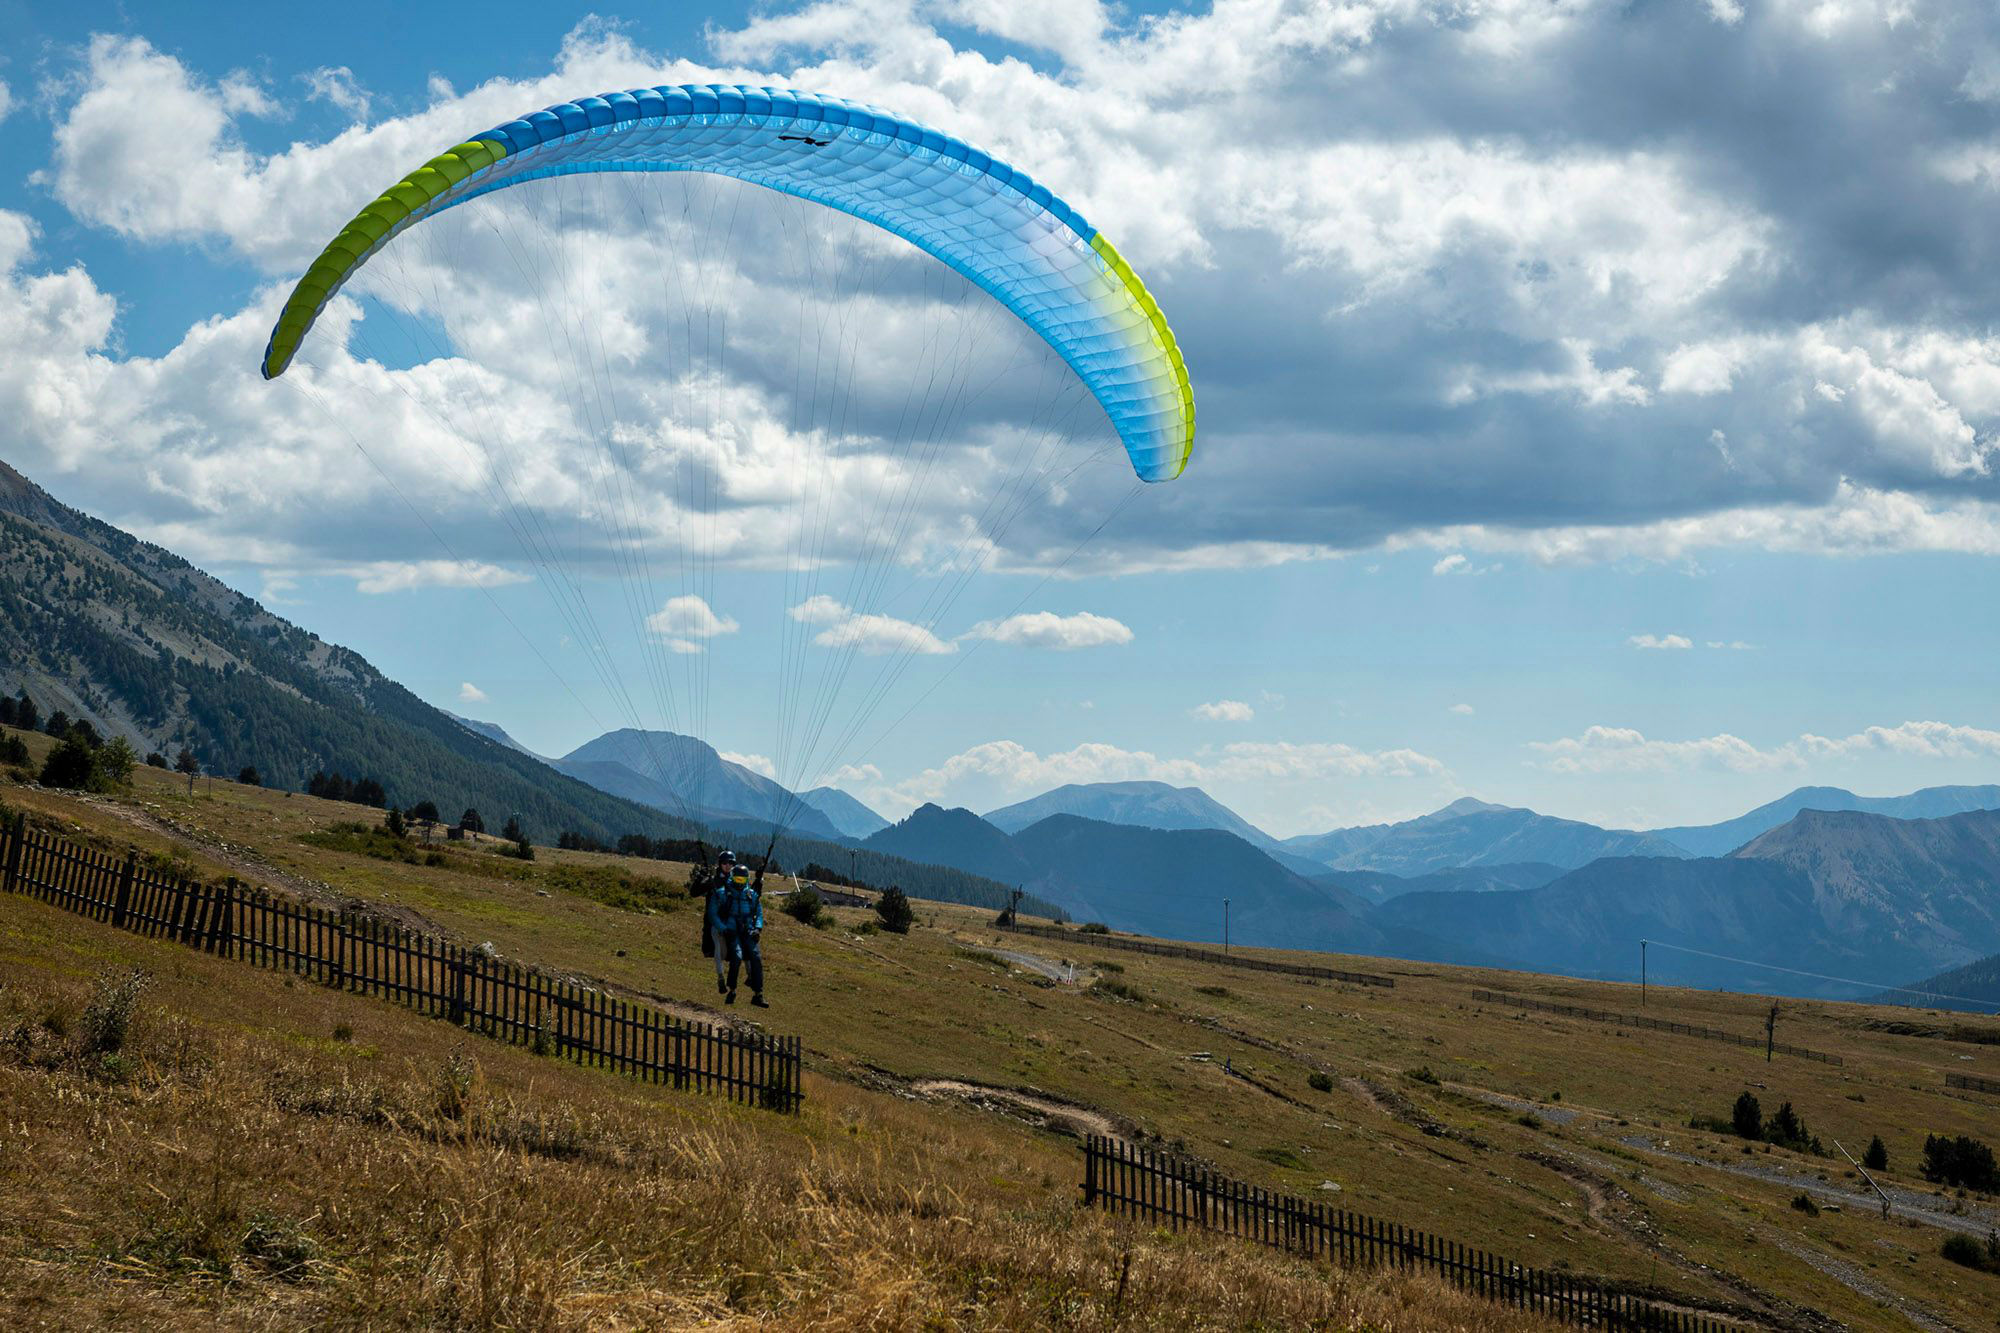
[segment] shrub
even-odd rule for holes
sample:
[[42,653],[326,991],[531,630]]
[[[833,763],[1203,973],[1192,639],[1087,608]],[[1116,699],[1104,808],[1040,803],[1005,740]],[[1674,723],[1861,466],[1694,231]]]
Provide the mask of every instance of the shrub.
[[1885,1170],[1889,1164],[1885,1145],[1878,1134],[1872,1138],[1863,1156],[1862,1165],[1869,1170]]
[[1758,1139],[1762,1137],[1763,1119],[1758,1099],[1746,1089],[1735,1102],[1732,1114],[1732,1124],[1736,1135],[1746,1139]]
[[817,891],[812,886],[803,886],[787,896],[782,906],[783,912],[805,925],[821,928],[831,923],[827,912]]
[[262,786],[261,776],[255,766],[246,766],[239,771],[236,779],[237,783],[247,786],[258,787]]
[[0,739],[0,764],[11,765],[27,765],[30,761],[30,754],[24,742],[17,736],[10,734]]
[[1330,1075],[1321,1071],[1313,1071],[1308,1078],[1308,1085],[1317,1092],[1328,1093],[1333,1090],[1334,1083]]
[[2000,1192],[2000,1176],[1992,1149],[1980,1141],[1961,1135],[1954,1138],[1926,1135],[1921,1173],[1925,1179],[1937,1183],[1985,1192]]
[[1956,1234],[1946,1239],[1941,1246],[1941,1255],[1949,1261],[1975,1270],[2000,1273],[2000,1233],[1990,1232],[1983,1243],[1968,1235]]
[[876,910],[881,928],[896,934],[907,934],[914,920],[914,913],[905,894],[897,886],[892,886],[881,895],[876,905]]
[[1227,988],[1219,985],[1206,985],[1196,987],[1196,993],[1214,997],[1228,997],[1230,993]]
[[1808,1193],[1800,1192],[1791,1199],[1790,1207],[1809,1216],[1819,1216],[1820,1208]]
[[157,751],[147,753],[144,761],[146,766],[165,770],[170,767],[164,755]]
[[92,997],[81,1015],[75,1040],[77,1053],[87,1058],[115,1055],[122,1049],[128,1037],[139,999],[151,979],[142,969],[104,969],[95,979]]
[[1091,984],[1091,992],[1107,995],[1135,1003],[1143,1003],[1146,997],[1139,989],[1123,981],[1108,977],[1100,977]]
[[1419,1068],[1404,1071],[1404,1076],[1416,1082],[1434,1086],[1440,1085],[1441,1080],[1427,1065]]
[[384,818],[383,827],[388,834],[399,839],[405,837],[407,830],[407,825],[401,812],[393,806],[387,810]]
[[87,790],[91,788],[95,772],[94,756],[88,745],[79,738],[72,736],[62,741],[47,757],[40,772],[39,781],[43,786],[69,790]]
[[1110,934],[1109,926],[1101,922],[1086,922],[1079,927],[1079,933],[1102,934]]

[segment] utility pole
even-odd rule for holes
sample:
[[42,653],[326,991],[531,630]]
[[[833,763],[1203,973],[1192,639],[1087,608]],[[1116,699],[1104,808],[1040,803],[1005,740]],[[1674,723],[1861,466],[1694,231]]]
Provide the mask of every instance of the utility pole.
[[1774,1046],[1775,1023],[1779,1012],[1779,1006],[1775,1001],[1771,1004],[1767,1017],[1767,1063],[1771,1063]]
[[1230,902],[1229,898],[1225,897],[1224,904],[1224,951],[1227,956],[1230,947],[1229,934],[1229,908]]

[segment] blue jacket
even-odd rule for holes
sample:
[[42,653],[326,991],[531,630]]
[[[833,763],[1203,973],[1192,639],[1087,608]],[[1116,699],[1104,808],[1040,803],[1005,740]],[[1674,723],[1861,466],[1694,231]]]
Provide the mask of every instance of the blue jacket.
[[743,932],[761,932],[764,926],[761,908],[761,896],[755,886],[726,883],[710,892],[708,903],[708,922],[713,933],[720,936]]

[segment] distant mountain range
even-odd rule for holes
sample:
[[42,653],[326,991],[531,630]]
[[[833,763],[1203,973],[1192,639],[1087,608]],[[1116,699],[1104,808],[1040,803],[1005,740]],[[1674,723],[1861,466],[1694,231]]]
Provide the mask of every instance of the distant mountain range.
[[1224,928],[1224,900],[1228,898],[1231,935],[1240,942],[1312,941],[1315,947],[1368,950],[1385,941],[1360,918],[1366,905],[1342,888],[1307,881],[1234,833],[1211,829],[1166,829],[1118,824],[1067,814],[1049,815],[1011,835],[968,810],[924,805],[906,819],[868,838],[863,847],[958,867],[987,878],[1016,882],[1063,906],[1072,915],[1125,929],[1202,941],[1221,941]]
[[1383,871],[1409,878],[1463,867],[1545,862],[1569,870],[1607,856],[1683,856],[1680,848],[1653,835],[1624,830],[1606,830],[1594,825],[1463,799],[1435,813],[1399,823],[1362,830],[1340,830],[1340,840],[1294,840],[1287,846],[1299,852],[1302,842],[1312,847],[1331,869]]
[[1831,787],[1802,787],[1736,818],[1711,825],[1652,829],[1653,835],[1673,843],[1692,856],[1720,856],[1737,849],[1763,833],[1787,822],[1803,810],[1864,812],[1900,819],[1932,819],[1973,810],[2000,809],[2000,785],[1934,787],[1895,797],[1862,797],[1844,789]]
[[[1866,798],[1837,788],[1803,788],[1728,822],[1642,831],[1609,829],[1469,799],[1416,819],[1276,841],[1199,790],[1153,783],[1077,784],[980,816],[928,805],[892,826],[848,794],[826,787],[795,795],[694,739],[665,732],[613,731],[553,761],[534,756],[494,723],[456,718],[421,701],[358,656],[285,621],[173,555],[66,507],[0,463],[0,690],[26,689],[46,713],[61,709],[149,750],[191,749],[212,772],[255,766],[271,784],[298,790],[316,769],[381,781],[394,801],[519,816],[539,842],[569,829],[606,842],[628,833],[768,841],[772,815],[798,811],[776,852],[784,865],[903,885],[911,894],[999,906],[1012,885],[1030,891],[1029,912],[1068,912],[1126,929],[1203,941],[1220,939],[1225,898],[1235,941],[1632,977],[1639,939],[1654,940],[1653,975],[1686,983],[1852,996],[1873,989],[1799,974],[1873,980],[1927,976],[1926,987],[1981,998],[2000,965],[2000,786],[1932,788],[1898,797]],[[1777,973],[1736,958],[1797,969]]]
[[[1413,932],[1536,970],[1636,979],[1640,939],[1668,946],[1652,952],[1653,976],[1680,984],[1853,997],[1871,988],[1805,976],[1805,972],[1858,979],[1919,975],[2000,950],[2000,811],[1976,811],[1934,820],[1902,820],[1864,813],[1806,811],[1722,858],[1605,858],[1537,888],[1518,892],[1456,892],[1404,894],[1372,910],[1369,920],[1386,933]],[[1449,950],[1436,961],[1459,961]]]
[[776,782],[725,758],[704,741],[669,731],[648,731],[626,728],[604,734],[551,762],[556,769],[604,791],[741,836],[766,833],[781,825],[796,836],[835,839],[844,836],[832,821]]
[[821,786],[799,793],[799,799],[826,819],[842,836],[859,841],[888,826],[890,822],[854,797],[836,788]]

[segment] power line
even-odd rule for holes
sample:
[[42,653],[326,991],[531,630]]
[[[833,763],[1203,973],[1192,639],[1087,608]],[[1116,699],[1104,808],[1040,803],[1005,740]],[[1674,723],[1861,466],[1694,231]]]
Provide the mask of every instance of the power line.
[[1739,958],[1657,940],[1642,940],[1642,946],[1649,945],[1723,961],[1805,977],[1862,987],[1879,992],[1894,992],[1988,1008],[2000,1014],[2000,1004],[1991,1001],[1891,985],[1786,967],[1759,961]]

